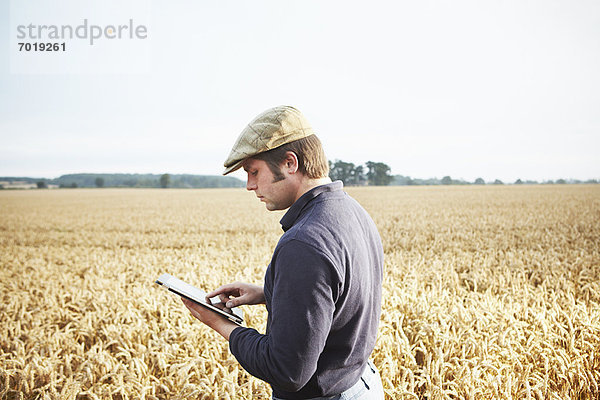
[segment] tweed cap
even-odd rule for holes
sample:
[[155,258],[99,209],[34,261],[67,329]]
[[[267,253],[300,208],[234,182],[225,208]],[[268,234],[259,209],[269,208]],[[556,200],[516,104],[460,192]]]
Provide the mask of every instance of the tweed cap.
[[296,108],[289,106],[279,106],[267,110],[260,114],[246,126],[239,136],[224,164],[225,169],[222,175],[226,175],[240,168],[245,159],[299,139],[307,137],[315,133],[314,132],[306,119]]

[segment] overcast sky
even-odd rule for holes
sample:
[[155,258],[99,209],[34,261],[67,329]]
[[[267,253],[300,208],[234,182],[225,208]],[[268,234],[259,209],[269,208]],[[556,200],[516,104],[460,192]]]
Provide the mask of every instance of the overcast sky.
[[[304,113],[323,142],[328,157],[360,164],[370,160],[388,163],[394,173],[418,178],[443,177],[513,181],[517,179],[600,178],[600,1],[362,1],[146,1],[126,2],[83,0],[56,3],[49,0],[3,0],[0,11],[0,176],[54,177],[68,173],[165,173],[221,174],[222,165],[240,131],[257,114],[270,107],[283,104],[296,106]],[[67,52],[23,55],[16,50],[17,39],[17,24],[81,24],[84,19],[103,26],[133,21],[148,28],[144,40],[100,40],[92,46],[82,40],[66,40]]]

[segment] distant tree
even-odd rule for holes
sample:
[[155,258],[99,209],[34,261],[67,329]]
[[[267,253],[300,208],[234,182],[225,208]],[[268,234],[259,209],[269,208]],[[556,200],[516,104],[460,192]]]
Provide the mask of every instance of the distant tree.
[[515,184],[519,184],[517,185],[523,184],[522,180],[521,179],[517,179],[514,183]]
[[474,184],[479,185],[485,185],[485,181],[481,178],[480,177],[478,178],[474,181]]
[[501,180],[497,179],[494,181],[495,186],[496,185],[502,185],[504,184]]
[[353,172],[356,166],[353,163],[345,162],[341,160],[336,160],[333,164],[330,161],[330,171],[329,176],[332,181],[340,180],[346,184],[350,184],[352,179]]
[[362,165],[357,165],[353,170],[351,176],[351,184],[356,185],[363,185],[367,182],[367,178]]
[[95,183],[96,187],[100,188],[104,187],[104,179],[102,177],[98,177],[95,179]]
[[449,176],[444,176],[441,181],[441,184],[444,185],[451,185],[452,183],[452,178]]
[[367,168],[367,179],[370,185],[383,186],[387,186],[392,180],[394,176],[390,175],[391,169],[387,164],[379,162],[368,161],[366,164]]
[[160,184],[161,188],[166,188],[169,186],[170,182],[170,175],[166,173],[160,176]]
[[402,186],[405,185],[410,185],[414,184],[414,181],[408,176],[398,175],[394,175],[393,180],[391,183],[393,185],[398,185]]
[[42,189],[47,188],[47,185],[45,181],[38,181],[36,184],[38,189]]
[[567,183],[566,180],[561,178],[562,179],[558,179],[556,182],[556,184],[565,184]]

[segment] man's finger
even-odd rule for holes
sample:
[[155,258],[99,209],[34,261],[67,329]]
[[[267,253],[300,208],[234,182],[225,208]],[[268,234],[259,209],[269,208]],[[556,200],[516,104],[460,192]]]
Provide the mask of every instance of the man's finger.
[[248,296],[246,294],[239,297],[231,298],[233,299],[228,299],[225,304],[227,308],[231,308],[236,307],[242,305],[248,304],[247,300]]
[[239,294],[240,290],[240,282],[236,282],[232,283],[228,283],[224,285],[220,286],[211,292],[206,295],[208,297],[214,297],[222,293],[235,296],[235,295]]
[[191,301],[187,299],[183,298],[181,298],[181,299],[184,304],[189,310],[193,312],[194,310],[194,302]]
[[221,294],[224,293],[228,293],[232,291],[232,290],[236,288],[231,284],[226,284],[219,287],[211,292],[207,294],[207,298],[211,298]]
[[225,294],[220,294],[219,297],[220,301],[224,303],[228,301],[229,300],[229,296]]
[[192,316],[201,321],[202,321],[201,315],[200,314],[196,309],[197,305],[193,302],[187,299],[183,298],[182,297],[182,301],[184,304],[188,309],[192,315]]
[[193,310],[191,301],[188,300],[184,298],[181,298],[181,299],[183,303],[189,311],[193,314],[194,314],[194,308]]

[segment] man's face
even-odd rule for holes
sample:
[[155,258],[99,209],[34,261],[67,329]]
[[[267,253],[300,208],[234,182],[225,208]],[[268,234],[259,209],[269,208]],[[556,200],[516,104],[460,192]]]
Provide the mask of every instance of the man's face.
[[295,199],[294,196],[295,194],[289,184],[290,179],[285,178],[276,182],[273,174],[268,165],[265,161],[256,159],[249,158],[243,162],[243,168],[247,173],[247,190],[255,192],[260,201],[264,201],[267,209],[270,211],[286,209],[292,205]]

